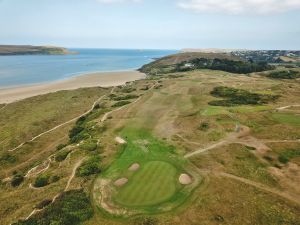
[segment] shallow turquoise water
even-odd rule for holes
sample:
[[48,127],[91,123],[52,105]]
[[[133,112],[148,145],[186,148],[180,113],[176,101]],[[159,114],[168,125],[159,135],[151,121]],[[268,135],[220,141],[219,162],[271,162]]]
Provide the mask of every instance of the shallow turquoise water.
[[69,49],[80,53],[75,55],[35,55],[13,56],[0,56],[0,88],[46,82],[64,79],[86,73],[104,71],[115,71],[130,70],[139,68],[143,65],[150,62],[155,58],[157,58],[171,54],[176,53],[176,51],[168,50],[140,50],[96,49]]

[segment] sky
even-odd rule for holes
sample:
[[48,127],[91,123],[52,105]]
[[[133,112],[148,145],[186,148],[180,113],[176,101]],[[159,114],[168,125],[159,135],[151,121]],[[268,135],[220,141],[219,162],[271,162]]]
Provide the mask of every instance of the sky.
[[95,48],[171,49],[194,48],[225,48],[260,49],[287,49],[300,50],[300,0],[0,0],[0,44],[54,45],[68,47]]

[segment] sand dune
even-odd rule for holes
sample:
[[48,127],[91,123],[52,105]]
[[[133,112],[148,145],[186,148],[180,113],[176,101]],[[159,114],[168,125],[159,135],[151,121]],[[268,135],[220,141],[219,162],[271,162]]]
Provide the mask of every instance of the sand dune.
[[141,79],[145,78],[146,75],[137,71],[126,71],[122,72],[108,72],[94,73],[71,78],[69,79],[55,82],[33,85],[23,86],[19,87],[7,88],[0,89],[0,103],[9,103],[30,97],[57,91],[62,90],[69,90],[86,87],[92,87],[99,86],[103,87],[116,86],[124,84],[127,82]]

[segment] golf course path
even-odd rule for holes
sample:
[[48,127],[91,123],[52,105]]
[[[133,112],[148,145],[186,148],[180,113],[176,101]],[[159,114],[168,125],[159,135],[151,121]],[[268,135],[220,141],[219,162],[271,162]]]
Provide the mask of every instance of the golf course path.
[[82,114],[68,121],[58,125],[53,128],[38,135],[34,137],[30,140],[22,143],[16,147],[7,151],[12,152],[16,150],[17,150],[26,144],[26,143],[31,142],[46,134],[47,134],[59,128],[64,126],[77,120],[81,117],[86,115],[90,113],[98,103],[100,101],[108,95],[104,95],[102,96],[94,102],[92,106],[89,110]]
[[300,205],[300,197],[295,195],[292,195],[288,193],[280,191],[262,184],[260,183],[255,182],[251,180],[230,174],[228,173],[222,172],[217,175],[219,175],[223,177],[229,178],[257,188],[266,192],[268,192],[279,196],[297,204]]
[[[205,148],[202,148],[194,151],[185,155],[184,158],[189,158],[196,155],[206,152],[212,149],[226,145],[232,143],[239,143],[239,138],[241,138],[248,135],[250,131],[250,130],[248,127],[244,126],[238,126],[238,127],[234,133],[230,133],[229,135],[219,142],[213,144]],[[193,143],[194,145],[194,142],[190,142]]]
[[295,143],[299,142],[300,144],[300,139],[292,140],[273,140],[263,139],[265,140],[261,140],[265,143]]
[[300,107],[300,105],[290,105],[286,106],[277,108],[277,110],[283,110],[293,107]]
[[25,176],[26,178],[37,175],[44,172],[48,170],[52,161],[51,158],[54,155],[51,155],[42,165],[45,168],[41,168],[39,171],[38,169],[41,165],[39,165],[29,170]]
[[73,179],[76,173],[76,171],[80,166],[85,159],[86,158],[84,158],[80,160],[74,165],[71,176],[70,177],[68,180],[67,184],[64,190],[65,192],[68,191],[68,190]]

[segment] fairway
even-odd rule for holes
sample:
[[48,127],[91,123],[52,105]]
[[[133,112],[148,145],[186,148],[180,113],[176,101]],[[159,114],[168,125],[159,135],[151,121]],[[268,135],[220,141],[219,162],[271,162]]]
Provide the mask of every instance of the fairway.
[[119,189],[116,195],[115,201],[123,205],[130,206],[149,206],[161,203],[169,199],[174,195],[176,191],[177,173],[176,168],[172,165],[166,162],[158,161],[153,161],[145,164],[142,168],[129,178],[129,183]]

